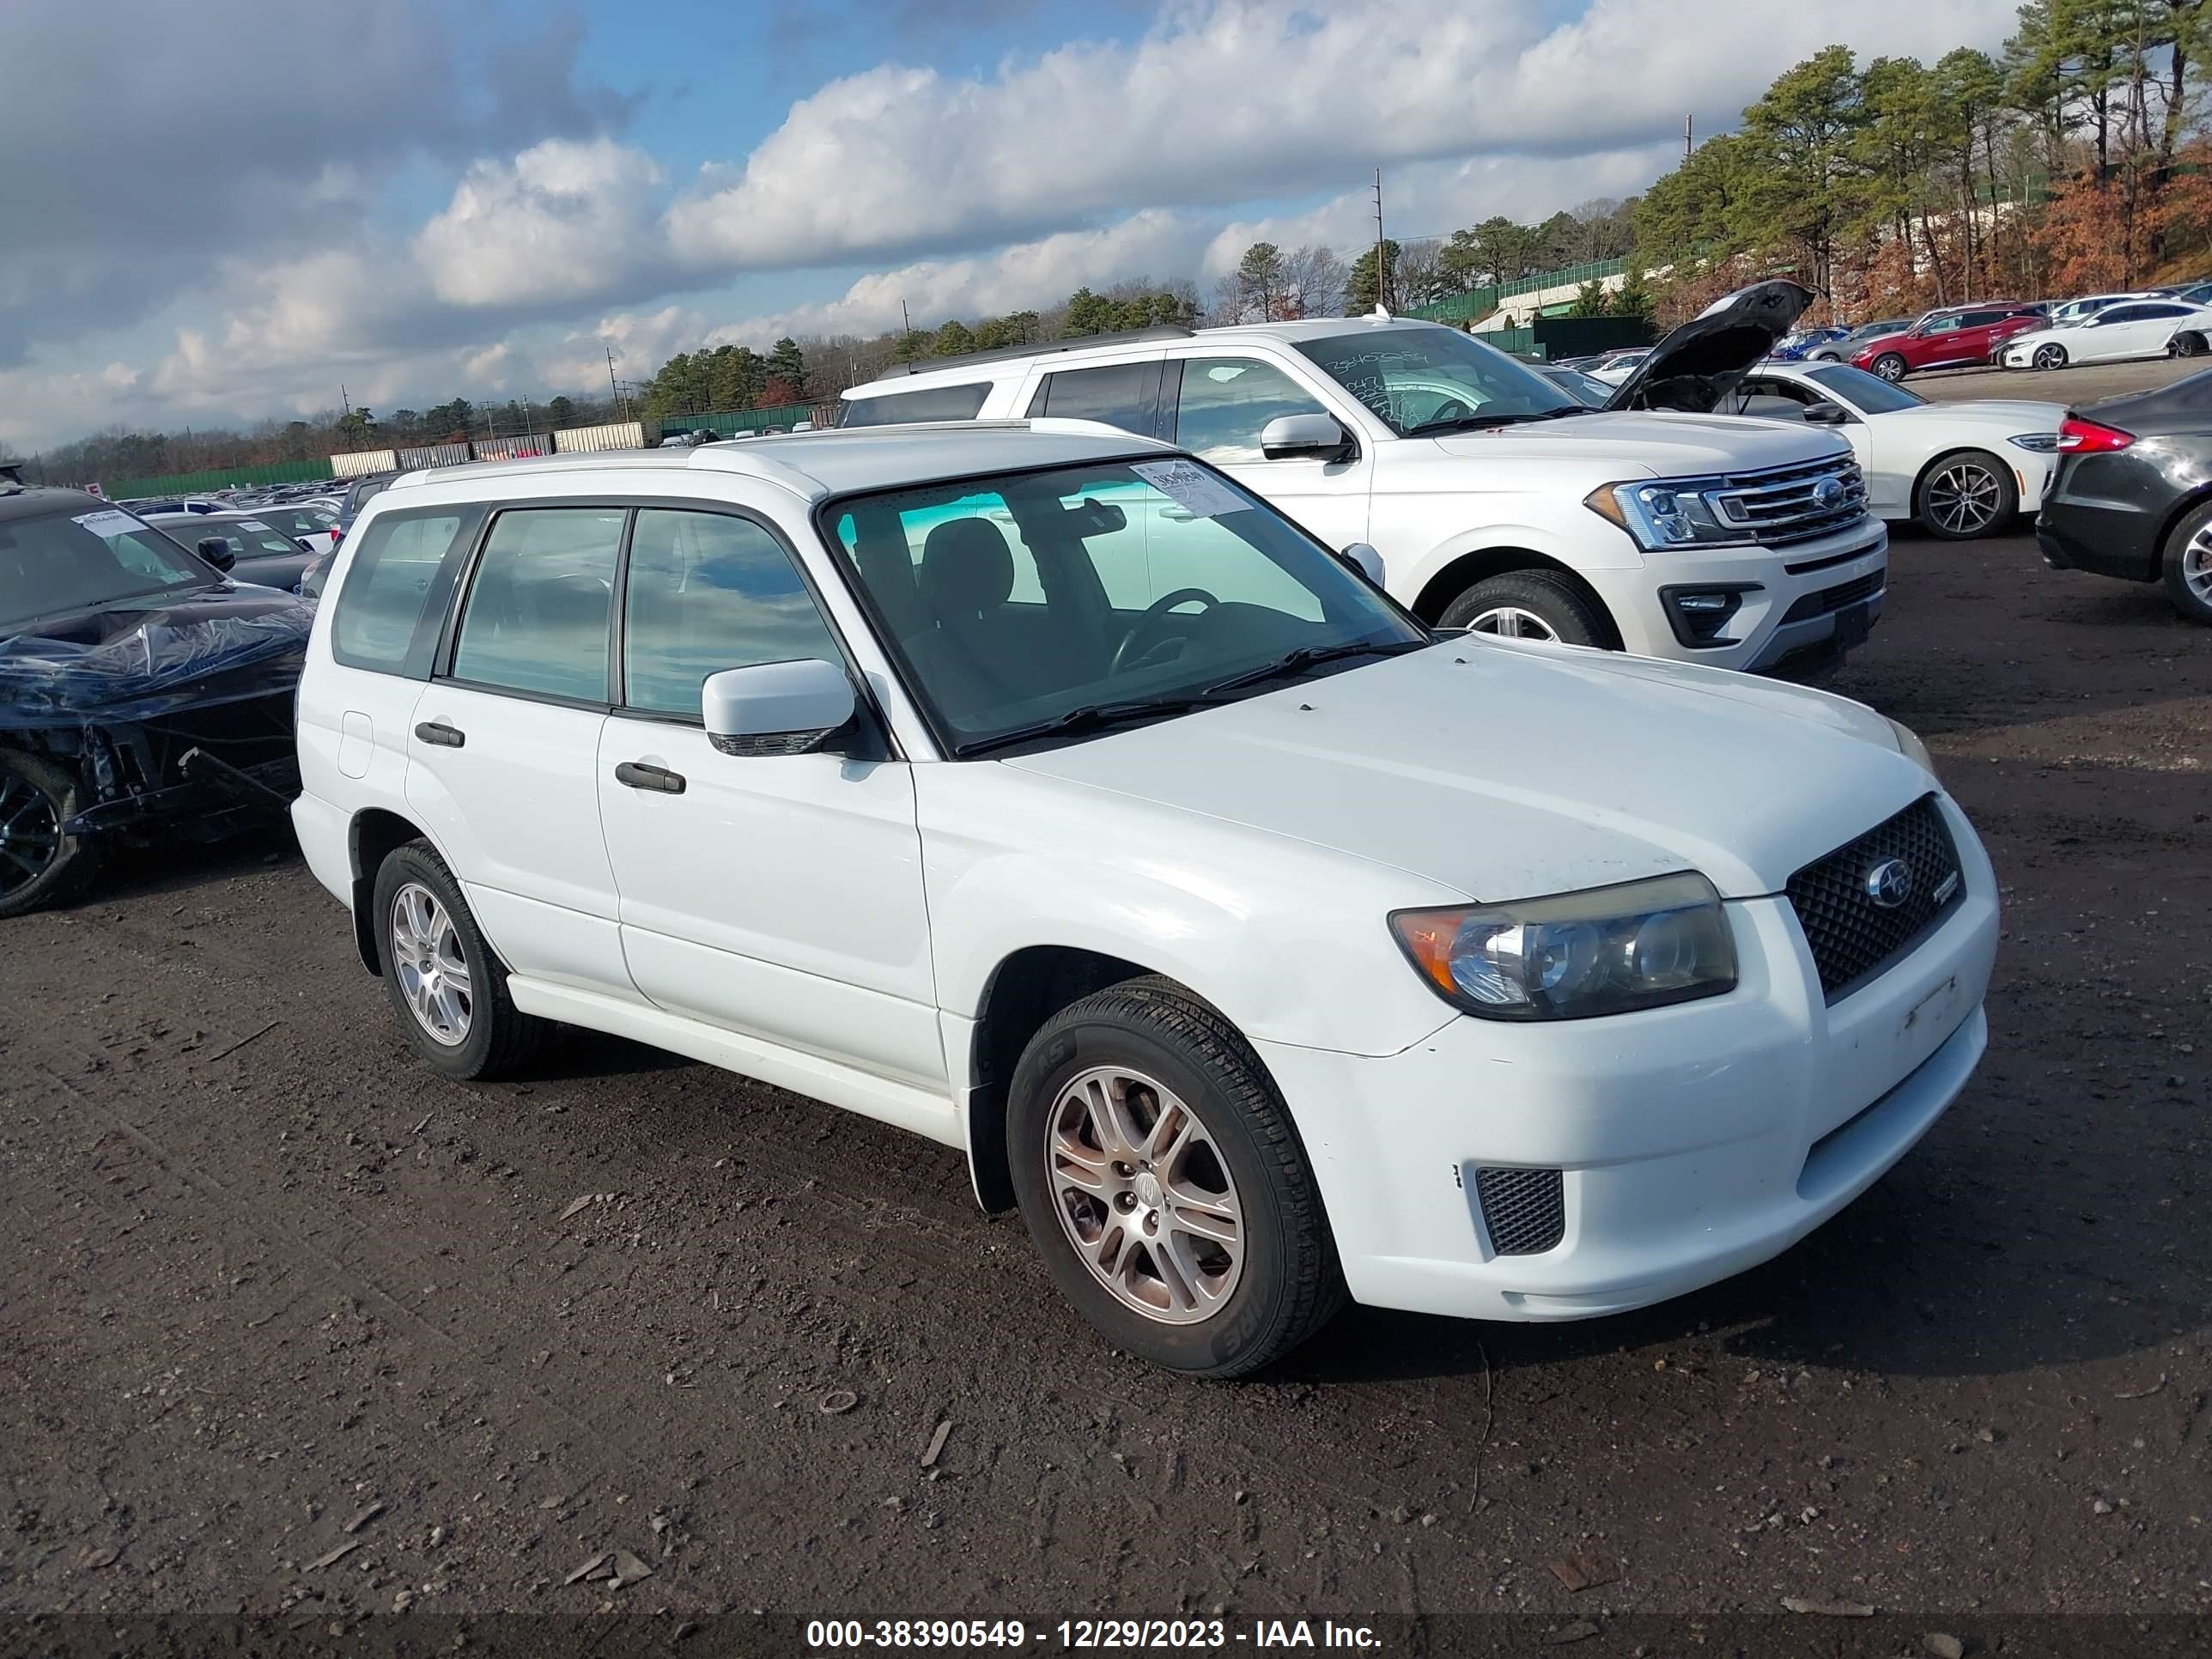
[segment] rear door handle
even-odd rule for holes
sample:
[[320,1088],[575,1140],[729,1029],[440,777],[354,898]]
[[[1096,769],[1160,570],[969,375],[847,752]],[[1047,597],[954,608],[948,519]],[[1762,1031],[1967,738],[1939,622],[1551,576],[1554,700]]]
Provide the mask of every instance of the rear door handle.
[[415,736],[424,744],[457,748],[465,745],[465,735],[461,730],[444,721],[418,723],[414,729]]
[[686,790],[686,781],[682,775],[665,768],[647,763],[630,762],[618,763],[614,769],[616,781],[635,789],[681,795]]

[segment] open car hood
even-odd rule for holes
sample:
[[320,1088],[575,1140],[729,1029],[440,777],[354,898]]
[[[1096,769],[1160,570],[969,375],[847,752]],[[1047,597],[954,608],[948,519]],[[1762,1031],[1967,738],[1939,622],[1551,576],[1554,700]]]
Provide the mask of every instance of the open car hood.
[[1637,366],[1605,407],[1613,410],[1659,410],[1704,414],[1711,412],[1749,370],[1769,354],[1814,300],[1813,291],[1789,279],[1770,279],[1722,297],[1694,319],[1670,332]]

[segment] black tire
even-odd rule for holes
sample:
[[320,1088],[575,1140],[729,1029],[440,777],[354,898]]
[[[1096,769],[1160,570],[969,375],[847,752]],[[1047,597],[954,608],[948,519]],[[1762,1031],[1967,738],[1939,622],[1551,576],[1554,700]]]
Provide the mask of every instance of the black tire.
[[[2212,627],[2212,502],[2206,502],[2184,516],[2168,535],[2161,552],[2162,576],[2170,601],[2185,619]],[[2200,534],[2207,539],[2205,547],[2191,549]]]
[[1914,519],[1928,534],[1939,539],[1960,541],[1999,533],[2010,526],[2018,512],[2017,488],[2011,469],[1999,458],[1985,451],[1964,451],[1942,456],[1927,468],[1914,488]]
[[2201,354],[2207,349],[2203,336],[2192,331],[2185,331],[2175,335],[2169,340],[2168,355],[2177,358],[2190,358]]
[[88,877],[98,863],[97,849],[79,838],[62,834],[61,826],[80,809],[80,781],[70,770],[47,757],[0,749],[0,919],[27,914],[61,900]]
[[[1010,1168],[1023,1219],[1057,1285],[1111,1344],[1161,1367],[1195,1376],[1222,1378],[1248,1375],[1283,1357],[1318,1331],[1341,1307],[1346,1297],[1336,1251],[1311,1169],[1290,1114],[1249,1045],[1219,1014],[1167,979],[1147,976],[1112,986],[1063,1009],[1029,1043],[1012,1076],[1006,1127]],[[1080,1255],[1055,1197],[1047,1138],[1067,1085],[1097,1067],[1123,1067],[1155,1079],[1188,1106],[1214,1149],[1238,1200],[1243,1254],[1241,1269],[1218,1309],[1193,1322],[1170,1323],[1139,1311],[1110,1291]]]
[[2065,348],[2055,343],[2047,343],[2036,348],[2032,356],[2031,366],[2037,369],[2049,371],[2062,368],[2067,365],[2069,359]]
[[1602,611],[1571,581],[1551,571],[1524,568],[1489,578],[1463,591],[1443,609],[1439,625],[1491,633],[1505,632],[1503,624],[1484,623],[1483,619],[1504,612],[1522,612],[1538,618],[1558,641],[1573,645],[1613,648],[1613,635]]
[[[373,926],[384,980],[402,1026],[423,1061],[443,1077],[463,1081],[489,1080],[512,1073],[531,1061],[543,1044],[551,1024],[515,1009],[507,989],[507,970],[486,942],[449,871],[428,841],[416,840],[394,849],[379,866],[374,884]],[[427,890],[446,913],[469,976],[468,1015],[465,1032],[458,1042],[441,1042],[431,1035],[403,985],[402,948],[395,939],[394,905],[410,885]]]
[[1883,380],[1894,384],[1905,377],[1909,366],[1902,356],[1894,352],[1886,352],[1875,358],[1870,366],[1870,371]]

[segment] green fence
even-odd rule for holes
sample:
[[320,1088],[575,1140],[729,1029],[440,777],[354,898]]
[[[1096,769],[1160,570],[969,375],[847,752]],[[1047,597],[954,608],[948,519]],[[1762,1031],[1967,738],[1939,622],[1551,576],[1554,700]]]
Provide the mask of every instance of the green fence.
[[1503,301],[1516,295],[1571,285],[1577,287],[1594,280],[1601,281],[1624,273],[1628,266],[1626,258],[1583,263],[1468,291],[1411,310],[1406,314],[1417,319],[1460,325],[1478,321],[1497,309]]
[[327,459],[307,461],[281,463],[245,468],[138,478],[99,479],[104,493],[112,499],[124,499],[207,494],[227,488],[246,487],[327,480],[334,476]]

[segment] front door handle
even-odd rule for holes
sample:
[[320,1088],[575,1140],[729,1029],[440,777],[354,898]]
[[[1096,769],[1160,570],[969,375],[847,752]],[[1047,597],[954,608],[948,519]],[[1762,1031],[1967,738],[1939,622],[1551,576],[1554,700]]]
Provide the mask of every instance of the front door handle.
[[442,720],[418,723],[414,729],[415,736],[423,743],[434,745],[458,748],[465,746],[465,736],[462,731]]
[[1190,511],[1178,507],[1168,507],[1162,510],[1162,518],[1169,521],[1181,523],[1192,521],[1198,516]]
[[686,790],[686,781],[682,775],[655,764],[639,762],[619,763],[613,770],[616,780],[625,786],[636,789],[680,795]]

